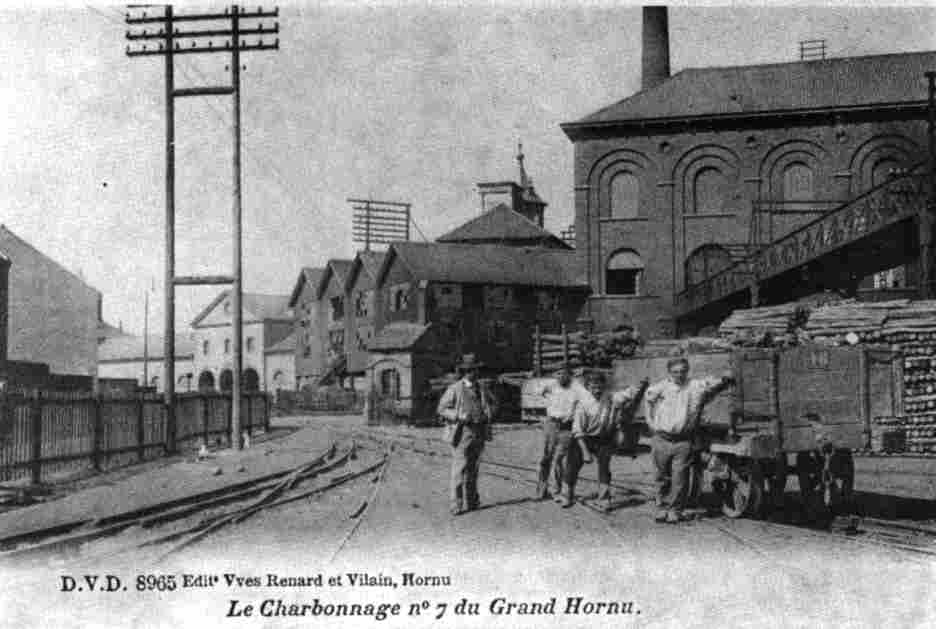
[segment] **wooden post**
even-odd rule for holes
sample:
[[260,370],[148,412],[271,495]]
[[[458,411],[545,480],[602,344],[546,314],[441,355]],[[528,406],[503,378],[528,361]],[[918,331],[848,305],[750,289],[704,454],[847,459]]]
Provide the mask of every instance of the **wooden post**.
[[536,377],[540,377],[542,372],[542,340],[539,326],[537,324],[534,328],[534,374]]
[[245,396],[246,400],[246,424],[245,428],[248,435],[252,434],[253,428],[252,396],[249,393]]
[[228,436],[228,445],[232,447],[235,443],[232,438],[233,414],[234,402],[235,398],[232,396],[223,398],[227,402],[226,415],[226,432]]
[[210,400],[207,394],[203,393],[198,396],[201,402],[202,416],[202,436],[203,442],[207,448],[209,441],[210,406]]
[[269,395],[265,393],[264,398],[264,418],[263,422],[264,426],[264,431],[268,433],[270,431],[271,413],[272,409],[271,406],[271,399]]
[[136,429],[137,451],[138,460],[141,462],[145,459],[145,399],[146,395],[145,392],[141,392],[138,401]]
[[103,454],[102,450],[103,434],[103,428],[102,405],[100,397],[96,395],[91,398],[91,406],[93,429],[93,442],[92,463],[95,470],[99,472],[102,470],[102,464]]
[[570,360],[569,353],[569,342],[567,330],[566,325],[563,323],[561,326],[562,341],[563,357],[563,367],[568,369]]
[[31,483],[38,486],[41,482],[42,454],[42,406],[41,391],[35,390],[30,399],[31,445]]

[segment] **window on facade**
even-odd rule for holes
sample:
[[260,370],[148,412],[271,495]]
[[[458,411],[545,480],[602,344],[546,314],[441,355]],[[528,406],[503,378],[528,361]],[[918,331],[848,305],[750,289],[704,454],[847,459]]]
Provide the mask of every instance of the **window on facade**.
[[722,246],[713,244],[708,244],[699,247],[692,252],[685,262],[685,286],[691,286],[698,283],[728,267],[733,261],[730,252]]
[[204,340],[202,344],[203,355],[208,355],[210,349],[210,345],[208,340]]
[[331,321],[339,321],[343,319],[344,313],[344,309],[343,298],[340,296],[335,296],[330,299],[331,311]]
[[484,307],[488,310],[499,310],[508,308],[512,299],[512,292],[510,287],[500,286],[486,286],[484,290]]
[[408,291],[404,288],[396,288],[393,293],[393,304],[392,309],[395,311],[400,311],[406,309],[408,306]]
[[536,294],[537,311],[541,313],[547,313],[554,312],[559,310],[559,293],[557,292],[545,290],[538,290]]
[[637,218],[639,214],[639,197],[640,189],[638,177],[628,172],[624,172],[617,175],[611,180],[610,189],[610,200],[611,214],[612,218],[629,219]]
[[371,291],[361,291],[357,293],[355,301],[355,317],[367,317],[369,314],[369,307],[371,296]]
[[810,201],[815,198],[814,185],[814,175],[812,169],[804,163],[799,162],[788,165],[783,172],[783,197],[785,201]]
[[718,213],[722,211],[724,202],[724,191],[725,179],[721,171],[713,167],[706,167],[697,172],[693,181],[693,212],[697,214],[706,213]]
[[231,340],[229,339],[225,339],[224,344],[224,353],[227,354],[231,353]]
[[641,278],[644,269],[644,265],[639,255],[630,249],[618,252],[611,257],[606,268],[606,293],[614,295],[640,295]]
[[400,377],[399,372],[395,369],[386,369],[380,372],[380,390],[382,395],[396,400],[400,400]]
[[442,284],[434,286],[433,294],[437,308],[450,309],[460,309],[462,306],[462,300],[461,287],[456,284]]

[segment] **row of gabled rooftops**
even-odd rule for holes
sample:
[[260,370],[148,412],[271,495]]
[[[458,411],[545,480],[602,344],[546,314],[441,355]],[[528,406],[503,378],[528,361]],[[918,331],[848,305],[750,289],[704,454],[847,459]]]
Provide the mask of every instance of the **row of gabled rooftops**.
[[323,268],[303,267],[288,304],[294,309],[305,286],[310,282],[315,288],[316,299],[321,297],[329,281],[334,278],[343,290],[347,290],[362,270],[378,287],[391,265],[398,259],[416,279],[445,283],[469,283],[567,288],[586,288],[588,283],[578,267],[576,254],[567,243],[506,205],[499,206],[465,223],[432,242],[396,242],[389,245],[386,252],[360,251],[353,260],[332,258]]

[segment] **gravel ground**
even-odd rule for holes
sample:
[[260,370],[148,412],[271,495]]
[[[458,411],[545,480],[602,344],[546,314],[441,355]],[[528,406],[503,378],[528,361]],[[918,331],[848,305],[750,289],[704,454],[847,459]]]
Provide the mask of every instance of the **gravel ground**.
[[[255,627],[361,626],[416,627],[711,627],[814,626],[818,627],[935,626],[936,595],[932,593],[934,564],[894,550],[860,545],[842,537],[763,522],[710,518],[673,526],[654,524],[651,507],[638,501],[604,516],[580,505],[564,511],[552,502],[532,501],[531,473],[482,465],[482,510],[454,518],[448,514],[448,462],[442,444],[421,438],[435,433],[402,429],[378,429],[384,444],[401,434],[419,434],[421,454],[397,447],[379,484],[376,472],[333,491],[261,514],[163,562],[153,565],[145,557],[117,557],[92,567],[73,561],[49,566],[49,570],[8,572],[0,598],[0,612],[16,626],[85,627],[208,627],[237,625]],[[402,615],[379,621],[369,617],[257,617],[259,606],[266,599],[312,604],[317,597],[322,604],[400,602]],[[258,577],[261,585],[180,589],[170,592],[133,592],[137,574],[227,574]],[[528,466],[536,459],[536,431],[501,430],[485,453],[489,458]],[[130,589],[110,594],[58,592],[60,576],[89,573],[117,574]],[[303,439],[320,444],[362,428],[349,418],[308,420],[288,419],[282,423],[303,424]],[[650,471],[648,458],[615,459],[615,482],[647,491]],[[568,600],[631,602],[630,614],[606,615],[564,614]],[[341,577],[343,586],[265,587],[269,575]],[[555,615],[504,614],[499,600],[547,603],[555,597]],[[387,578],[397,586],[349,586],[348,572]],[[445,576],[450,582],[439,585],[404,585],[404,574]],[[361,439],[367,446],[356,465],[378,460],[384,445]],[[478,605],[478,614],[457,614],[461,601]],[[255,605],[254,617],[226,617],[250,604]],[[366,500],[368,505],[360,518],[350,518]],[[446,604],[442,619],[434,618]]]

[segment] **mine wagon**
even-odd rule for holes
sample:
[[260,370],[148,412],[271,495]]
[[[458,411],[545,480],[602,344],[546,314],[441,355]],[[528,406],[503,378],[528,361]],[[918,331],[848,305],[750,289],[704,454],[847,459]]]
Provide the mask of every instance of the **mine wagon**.
[[[692,376],[734,374],[735,385],[712,400],[703,411],[700,445],[714,489],[721,499],[723,512],[730,517],[759,514],[766,500],[781,505],[788,475],[795,474],[805,506],[836,509],[850,500],[854,482],[853,451],[870,448],[872,418],[901,415],[901,361],[898,353],[884,347],[804,345],[781,349],[750,349],[689,355]],[[615,364],[615,386],[625,386],[647,376],[653,381],[666,377],[666,363],[670,356],[623,359]]]

